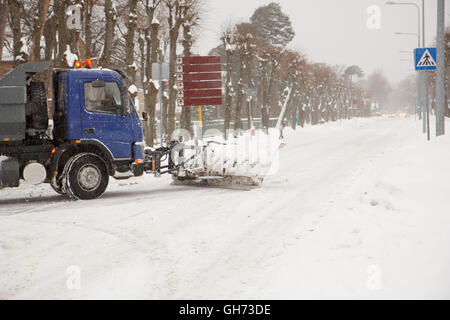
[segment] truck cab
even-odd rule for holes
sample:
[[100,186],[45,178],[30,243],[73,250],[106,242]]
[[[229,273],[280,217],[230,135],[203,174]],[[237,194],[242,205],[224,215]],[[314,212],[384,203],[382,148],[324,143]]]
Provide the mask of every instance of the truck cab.
[[[94,199],[99,197],[105,192],[110,176],[120,179],[142,175],[144,171],[144,146],[141,120],[134,107],[124,81],[125,75],[118,70],[79,68],[77,69],[55,69],[52,73],[53,126],[50,137],[46,125],[42,125],[42,117],[48,119],[47,106],[38,108],[35,104],[42,104],[42,95],[46,93],[42,86],[37,86],[33,78],[35,72],[27,72],[20,83],[14,83],[20,92],[28,92],[26,100],[9,97],[3,101],[0,96],[0,115],[4,112],[15,112],[14,117],[9,117],[22,125],[19,127],[9,123],[11,129],[7,132],[0,132],[3,136],[0,141],[0,156],[7,157],[0,166],[0,187],[16,187],[20,178],[34,184],[45,182],[50,183],[56,192],[66,194],[75,199]],[[30,87],[41,87],[40,93],[33,96],[41,97],[40,102],[33,101]],[[7,81],[0,79],[0,91],[8,87]],[[37,117],[39,126],[35,126],[33,120],[39,111],[44,109]],[[29,68],[25,70],[43,71],[42,68]]]

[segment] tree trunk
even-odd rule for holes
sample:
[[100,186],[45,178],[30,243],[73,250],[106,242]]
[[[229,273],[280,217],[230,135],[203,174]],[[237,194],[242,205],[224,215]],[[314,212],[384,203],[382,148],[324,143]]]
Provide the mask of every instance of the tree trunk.
[[126,47],[125,69],[127,74],[129,78],[127,85],[130,86],[135,83],[136,77],[136,68],[134,64],[134,48],[135,48],[134,44],[135,32],[137,21],[137,9],[136,11],[137,4],[137,0],[128,0],[129,16],[128,14],[127,29],[128,27],[127,33],[125,37]]
[[168,115],[166,123],[167,123],[166,128],[167,126],[166,137],[170,140],[172,134],[175,130],[176,120],[176,95],[177,91],[174,89],[175,83],[176,57],[176,49],[179,35],[180,21],[178,20],[170,30],[169,35],[169,43],[170,47],[169,52],[169,69],[170,67],[168,86],[169,101],[168,108]]
[[[231,77],[232,69],[232,51],[228,50],[226,50],[226,68],[227,72],[225,94],[225,103],[224,126],[224,135],[226,140],[228,137],[227,132],[230,128],[230,124],[232,107],[232,101],[233,89]],[[224,45],[226,49],[226,45],[224,44]]]
[[140,79],[139,79],[141,84],[144,85],[144,79],[146,75],[146,63],[145,46],[146,42],[144,37],[145,37],[143,29],[138,29],[138,41],[140,56],[139,68],[140,70]]
[[244,95],[243,94],[243,78],[245,70],[244,59],[243,55],[241,53],[240,55],[240,71],[239,76],[238,89],[236,103],[235,113],[234,132],[235,130],[234,136],[236,137],[241,125],[241,121],[242,107]]
[[267,132],[268,132],[270,125],[270,109],[271,111],[270,104],[270,100],[273,84],[274,76],[277,66],[273,61],[270,65],[271,67],[268,79],[268,85],[266,95],[267,95],[266,102],[266,112],[265,127],[267,128]]
[[84,29],[85,39],[85,57],[87,58],[91,58],[92,54],[92,30],[91,26],[92,16],[93,12],[94,0],[86,0],[85,3],[84,17],[85,17],[84,21],[85,21]]
[[144,30],[146,46],[145,63],[146,64],[145,71],[145,78],[143,82],[144,94],[144,110],[149,114],[149,118],[144,127],[145,139],[147,146],[153,147],[154,143],[155,136],[154,134],[154,130],[151,130],[152,123],[155,124],[155,112],[152,113],[152,105],[155,109],[155,104],[151,104],[150,97],[150,90],[152,86],[153,88],[153,83],[150,82],[152,69],[151,66],[150,54],[151,50],[151,42],[148,29]]
[[6,26],[8,15],[8,5],[7,0],[0,0],[0,61],[2,61],[5,35]]
[[104,9],[106,21],[106,26],[105,31],[103,52],[99,62],[100,66],[105,67],[111,67],[111,61],[112,47],[114,39],[115,18],[115,14],[114,10],[112,6],[112,0],[105,0],[105,5]]
[[[192,44],[191,26],[188,24],[184,24],[183,27],[183,39],[182,44],[184,49],[183,54],[185,57],[193,55],[192,54],[191,50]],[[180,123],[182,129],[186,130],[190,132],[191,132],[191,107],[182,107],[182,111]]]
[[57,25],[56,16],[54,15],[50,18],[49,18],[44,27],[45,49],[45,60],[52,60],[56,57],[57,53],[56,33]]
[[32,34],[32,40],[31,61],[40,61],[41,59],[40,50],[41,52],[41,46],[40,44],[46,20],[47,11],[48,13],[49,0],[38,0],[38,11],[37,16],[34,21],[34,26]]
[[21,51],[22,46],[21,37],[22,39],[21,19],[20,15],[21,15],[20,5],[19,1],[15,0],[8,0],[8,4],[10,16],[10,23],[12,31],[13,39],[13,45],[14,67],[21,63],[25,62],[22,56]]
[[289,83],[289,89],[290,87],[291,94],[289,94],[286,98],[287,100],[286,105],[286,109],[284,113],[284,115],[282,121],[287,120],[288,115],[289,115],[293,99],[293,97],[295,93],[293,92],[291,92],[295,90]]
[[269,105],[268,98],[269,96],[267,92],[268,88],[268,77],[267,64],[268,63],[264,62],[262,68],[261,84],[262,86],[262,97],[261,118],[262,129],[266,131],[267,134],[268,132],[269,121],[268,108],[268,103]]
[[146,132],[146,141],[147,145],[152,146],[154,145],[154,141],[157,135],[156,130],[156,108],[157,98],[159,91],[150,80],[152,77],[152,63],[158,63],[158,53],[160,42],[158,37],[159,29],[159,24],[155,23],[150,23],[152,22],[155,10],[153,8],[147,10],[149,23],[151,24],[150,29],[145,31],[145,37],[147,45],[146,64],[146,73],[145,77],[147,81],[144,83],[145,93],[145,109],[149,116]]
[[252,77],[252,55],[247,53],[245,61],[246,62],[247,80],[247,87],[251,92],[251,96],[247,98],[247,113],[248,129],[251,129],[251,125],[253,121],[253,108],[255,105],[254,84]]
[[67,68],[69,66],[65,57],[65,53],[67,49],[69,42],[69,38],[67,29],[66,24],[66,11],[67,5],[65,1],[56,1],[54,4],[54,10],[56,18],[57,32],[58,37],[57,38],[56,45],[58,49],[57,52],[58,52],[55,65],[59,67],[63,67]]

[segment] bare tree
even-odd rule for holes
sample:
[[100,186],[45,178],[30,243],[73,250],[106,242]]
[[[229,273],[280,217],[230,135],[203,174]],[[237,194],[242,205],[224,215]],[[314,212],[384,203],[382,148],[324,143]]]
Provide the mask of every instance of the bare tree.
[[66,50],[69,43],[69,38],[66,25],[66,15],[67,3],[64,1],[56,1],[54,4],[54,11],[56,19],[55,23],[56,25],[57,39],[56,43],[57,49],[57,55],[55,65],[62,67],[69,67],[65,55]]
[[92,32],[92,24],[91,26],[94,4],[94,0],[85,0],[84,3],[84,33],[85,57],[90,58],[92,55],[92,41],[93,37]]
[[126,72],[129,77],[129,81],[128,86],[135,83],[136,77],[136,66],[134,60],[135,44],[134,46],[135,40],[135,31],[137,23],[137,4],[138,0],[128,0],[128,5],[129,11],[127,19],[127,33],[125,37],[126,44],[125,46],[126,54],[125,63],[126,67],[125,68]]
[[44,28],[46,21],[49,5],[50,0],[38,0],[38,5],[37,16],[35,16],[34,20],[32,36],[32,40],[31,61],[37,61],[41,60],[41,47],[40,42],[41,44],[41,38],[43,34]]
[[262,108],[261,106],[262,123],[263,129],[267,132],[269,128],[270,114],[270,99],[271,95],[276,72],[280,64],[280,60],[284,49],[277,47],[269,47],[267,46],[262,48],[261,56],[260,61],[261,83],[262,89]]
[[17,65],[27,60],[24,52],[22,52],[22,47],[25,43],[22,43],[22,38],[21,15],[21,3],[17,0],[8,0],[8,5],[10,16],[10,24],[12,31],[13,45],[13,49],[14,65]]
[[[250,23],[241,23],[236,26],[236,32],[234,38],[235,38],[236,50],[239,56],[239,61],[240,65],[239,70],[239,79],[237,85],[237,97],[235,103],[235,118],[234,127],[235,133],[241,126],[242,107],[245,99],[244,88],[251,89],[254,87],[252,77],[252,63],[255,44],[254,43],[254,34],[255,32]],[[251,117],[249,105],[250,101],[246,104],[247,110],[248,126],[251,122]],[[247,79],[246,84],[244,80],[245,76]]]
[[235,50],[234,39],[234,28],[230,25],[224,26],[221,36],[221,40],[223,44],[225,53],[226,73],[225,98],[224,126],[224,135],[227,139],[227,132],[230,128],[230,124],[232,107],[232,99],[234,92],[232,81],[232,58]]
[[113,5],[112,0],[105,0],[104,13],[105,11],[106,27],[104,41],[103,51],[100,59],[99,64],[104,67],[109,67],[111,64],[111,60],[115,31],[114,31],[116,23],[116,11]]
[[149,119],[144,129],[146,141],[147,145],[152,146],[154,145],[154,141],[156,137],[156,105],[159,88],[156,87],[154,82],[150,81],[152,78],[152,64],[158,62],[158,54],[160,46],[159,34],[160,28],[160,22],[156,16],[157,10],[162,0],[145,0],[145,11],[147,15],[146,27],[144,28],[143,33],[144,39],[140,39],[141,55],[144,51],[144,41],[146,46],[145,52],[145,61],[146,67],[141,67],[141,70],[146,72],[143,78],[145,109],[149,115]]
[[166,120],[166,136],[169,137],[175,129],[176,94],[176,90],[174,89],[175,83],[176,56],[176,52],[180,29],[184,21],[187,8],[189,4],[192,0],[188,1],[166,0],[164,2],[166,6],[168,14],[168,18],[167,18],[169,29],[169,80],[168,85],[169,101]]
[[[183,29],[183,33],[181,41],[183,48],[183,56],[192,56],[192,46],[195,40],[193,33],[195,29],[199,26],[200,13],[201,7],[201,2],[197,0],[191,3],[191,5],[187,8],[183,23],[182,24]],[[183,107],[180,122],[180,128],[191,131],[191,107]]]
[[0,3],[0,61],[2,61],[5,36],[6,26],[8,18],[8,1],[6,0],[1,0]]

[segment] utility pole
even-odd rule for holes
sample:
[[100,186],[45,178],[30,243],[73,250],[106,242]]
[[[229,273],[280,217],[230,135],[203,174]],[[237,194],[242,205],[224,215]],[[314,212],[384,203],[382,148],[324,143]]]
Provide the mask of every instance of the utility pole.
[[[424,89],[424,99],[426,118],[424,114],[424,125],[426,126],[427,138],[428,142],[430,139],[430,121],[429,117],[430,117],[428,93],[428,73],[425,71],[420,71],[422,74],[422,81]],[[425,48],[425,0],[422,0],[422,47]],[[425,121],[426,119],[426,123],[425,125]]]
[[447,106],[447,102],[445,100],[445,82],[446,84],[445,71],[446,63],[445,58],[446,54],[445,53],[445,0],[438,0],[437,7],[437,63],[436,86],[436,136],[440,136],[445,134],[445,110]]
[[[419,101],[420,106],[419,115],[419,119],[423,119],[423,133],[427,133],[427,123],[428,97],[428,92],[426,88],[427,84],[427,73],[423,71],[418,71],[418,74],[416,75],[417,89],[417,101]],[[418,4],[413,2],[397,2],[389,1],[385,3],[388,5],[400,5],[415,6],[417,9],[418,26],[418,31],[417,35],[418,39],[418,48],[420,48],[420,9]],[[424,0],[422,0],[422,47],[425,47],[425,27]],[[396,34],[402,34],[401,32]]]
[[164,126],[163,111],[163,81],[167,81],[169,77],[169,68],[168,63],[164,63],[162,62],[162,58],[160,58],[160,62],[156,63],[152,63],[152,78],[159,81],[159,89],[160,111],[160,126],[159,130],[160,136],[161,141],[160,142],[162,147],[163,145]]

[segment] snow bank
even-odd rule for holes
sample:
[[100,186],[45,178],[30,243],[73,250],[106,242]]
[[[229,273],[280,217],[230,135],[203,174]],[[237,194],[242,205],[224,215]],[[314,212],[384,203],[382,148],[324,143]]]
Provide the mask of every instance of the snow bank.
[[[421,123],[410,119],[404,120],[392,119],[391,124],[398,124],[395,129],[388,127],[389,121],[380,119],[370,121],[380,123],[380,130],[387,130],[384,141],[374,133],[372,138],[366,138],[363,154],[355,153],[350,161],[336,163],[333,174],[321,184],[322,193],[328,189],[326,182],[333,176],[338,177],[341,169],[349,166],[353,170],[340,178],[340,185],[335,185],[320,208],[307,212],[303,219],[304,230],[299,229],[293,245],[283,259],[273,267],[272,271],[265,275],[266,288],[257,295],[264,298],[315,299],[355,299],[443,299],[450,298],[450,277],[447,271],[450,267],[450,201],[448,195],[450,176],[448,161],[450,157],[450,136],[434,138],[429,143],[421,132]],[[361,135],[367,130],[364,123],[359,123]],[[320,167],[325,158],[316,162],[315,172]],[[347,150],[341,145],[344,151],[352,153],[351,145]],[[329,154],[335,153],[330,145]],[[310,154],[312,148],[306,147]]]

